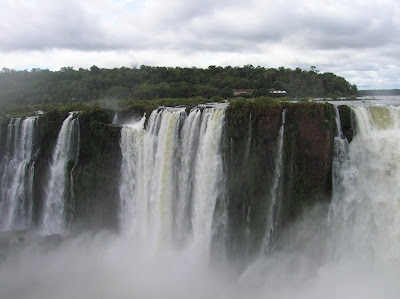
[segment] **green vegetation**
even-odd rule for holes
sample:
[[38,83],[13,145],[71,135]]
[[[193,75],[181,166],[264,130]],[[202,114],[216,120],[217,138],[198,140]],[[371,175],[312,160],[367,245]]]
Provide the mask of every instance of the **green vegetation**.
[[190,108],[202,104],[221,101],[223,99],[215,97],[210,99],[199,97],[189,98],[180,99],[176,98],[169,99],[169,98],[149,100],[116,100],[112,101],[102,100],[97,100],[89,102],[79,102],[47,104],[23,105],[9,105],[1,109],[0,113],[0,117],[8,116],[13,117],[22,117],[35,115],[36,111],[53,112],[63,112],[76,111],[89,112],[95,109],[103,108],[115,111],[121,111],[122,113],[141,112],[150,111],[155,109],[160,106],[184,106]]
[[4,68],[0,72],[0,107],[19,105],[49,105],[68,104],[78,102],[89,102],[102,100],[110,104],[117,100],[149,100],[165,98],[176,99],[201,97],[209,100],[214,99],[225,99],[233,97],[232,89],[255,89],[253,96],[258,97],[268,95],[270,91],[275,89],[286,90],[289,97],[337,97],[357,95],[357,87],[352,85],[343,78],[331,73],[320,73],[313,68],[308,71],[297,68],[293,70],[282,67],[277,69],[248,65],[241,67],[225,67],[209,66],[206,70],[194,67],[190,68],[154,67],[143,65],[139,68],[125,68],[103,69],[93,66],[89,69],[83,69],[75,70],[71,67],[64,67],[57,71],[38,69],[20,71]]

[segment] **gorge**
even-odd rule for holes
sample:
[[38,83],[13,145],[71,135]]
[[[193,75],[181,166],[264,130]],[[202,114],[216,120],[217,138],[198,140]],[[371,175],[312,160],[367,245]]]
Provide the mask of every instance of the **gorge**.
[[[2,119],[0,128],[1,154],[0,230],[4,233],[14,231],[19,237],[3,257],[0,267],[0,294],[6,298],[99,297],[129,298],[137,296],[148,298],[212,297],[225,298],[321,298],[395,298],[400,291],[395,279],[398,270],[400,238],[398,204],[400,110],[398,106],[357,102],[340,105],[325,103],[286,103],[258,105],[244,102],[199,105],[195,107],[162,107],[152,110],[117,111],[99,107],[77,113],[54,111],[36,117]],[[50,234],[62,234],[62,241],[45,249],[37,238]],[[332,283],[339,286],[331,294],[326,290]]]

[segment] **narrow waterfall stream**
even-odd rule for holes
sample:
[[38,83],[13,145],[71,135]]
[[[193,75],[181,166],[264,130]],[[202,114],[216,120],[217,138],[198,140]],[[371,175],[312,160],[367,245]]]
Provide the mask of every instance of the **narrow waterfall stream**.
[[10,120],[8,127],[8,137],[6,145],[7,151],[0,165],[1,172],[0,177],[0,229],[5,230],[30,228],[32,220],[32,203],[33,205],[32,193],[34,169],[34,156],[37,150],[35,147],[37,117],[31,117],[23,119],[19,118]]
[[269,209],[267,216],[266,231],[264,243],[262,247],[262,253],[267,253],[271,249],[272,243],[272,239],[274,236],[275,230],[277,229],[281,206],[282,187],[283,173],[283,152],[284,136],[285,122],[286,112],[285,108],[282,112],[282,124],[279,131],[278,144],[275,154],[275,167],[272,186],[271,191],[271,201]]
[[67,172],[66,174],[68,160],[77,162],[79,150],[79,121],[75,112],[71,112],[63,123],[57,139],[56,145],[54,149],[49,172],[49,180],[45,192],[46,195],[44,205],[42,219],[43,230],[47,233],[62,233],[66,228],[64,209],[65,200],[64,193],[66,189]]

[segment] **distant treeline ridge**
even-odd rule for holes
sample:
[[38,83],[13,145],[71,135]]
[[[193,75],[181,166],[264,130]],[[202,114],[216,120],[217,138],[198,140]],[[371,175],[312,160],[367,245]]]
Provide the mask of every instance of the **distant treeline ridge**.
[[271,90],[286,90],[288,97],[337,97],[358,95],[357,86],[351,84],[343,78],[332,73],[321,73],[312,66],[309,71],[298,68],[294,70],[285,67],[273,68],[255,67],[251,65],[246,65],[242,67],[226,67],[210,66],[204,69],[194,67],[190,68],[172,67],[156,67],[143,65],[138,68],[129,68],[125,67],[110,69],[93,66],[89,69],[80,68],[76,70],[71,67],[64,67],[57,71],[35,68],[31,70],[16,71],[12,69],[4,68],[0,71],[0,105],[62,103],[73,101],[89,101],[101,99],[134,100],[143,100],[161,98],[187,98],[200,96],[209,99],[215,97],[224,99],[233,97],[233,89],[254,89],[252,96],[267,96]]

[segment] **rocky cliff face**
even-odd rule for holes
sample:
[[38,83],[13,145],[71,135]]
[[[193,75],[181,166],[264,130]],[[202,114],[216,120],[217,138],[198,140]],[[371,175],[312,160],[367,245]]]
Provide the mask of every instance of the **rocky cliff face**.
[[5,151],[5,147],[7,135],[7,128],[9,119],[7,118],[4,118],[0,119],[0,157],[3,157]]
[[340,119],[341,129],[344,138],[346,138],[349,143],[352,141],[354,133],[354,113],[350,107],[345,105],[339,105],[338,107]]
[[[335,113],[332,105],[309,103],[255,105],[245,101],[239,105],[232,105],[227,108],[224,137],[224,157],[226,178],[226,201],[228,209],[228,247],[232,255],[246,253],[250,256],[258,252],[270,250],[270,241],[275,239],[278,231],[316,202],[329,200],[331,191],[331,171],[333,142],[336,131]],[[80,147],[78,164],[72,161],[68,164],[68,179],[66,191],[66,215],[72,229],[100,227],[118,228],[119,192],[119,183],[121,159],[120,140],[121,127],[110,124],[114,112],[106,109],[95,108],[79,115],[80,131]],[[34,218],[36,226],[40,224],[45,184],[48,180],[48,169],[54,146],[61,126],[68,113],[53,111],[40,116],[38,126],[39,145],[40,149],[35,164],[34,201]],[[339,106],[343,135],[351,142],[353,132],[351,108],[345,106]],[[2,144],[7,132],[7,122],[2,120],[0,129]]]
[[332,105],[326,104],[301,104],[287,107],[287,124],[285,134],[285,158],[284,162],[285,168],[284,178],[285,176],[284,192],[285,206],[284,210],[286,214],[281,221],[284,223],[301,213],[304,208],[312,206],[317,201],[322,201],[330,199],[332,184],[331,172],[333,143],[336,130],[335,114]]
[[[72,228],[117,227],[118,195],[118,182],[121,158],[119,144],[120,128],[109,124],[112,118],[113,111],[102,109],[94,109],[89,112],[84,112],[79,115],[80,131],[80,147],[78,164],[70,160],[67,166],[68,174],[72,174],[72,182],[71,175],[67,175],[66,198],[65,210],[67,221]],[[35,224],[40,226],[40,221],[43,209],[44,189],[49,178],[48,170],[57,137],[63,122],[69,114],[65,112],[52,111],[40,116],[38,128],[39,132],[39,145],[40,149],[35,164],[33,216]]]
[[77,165],[72,169],[73,185],[73,192],[70,197],[68,215],[70,215],[73,224],[76,228],[89,227],[87,228],[99,227],[116,228],[118,224],[119,196],[118,183],[119,185],[121,157],[120,144],[120,132],[121,128],[110,124],[112,118],[113,112],[108,110],[96,110],[89,113],[82,113],[79,118],[81,133],[81,137],[79,161]]
[[[237,107],[231,106],[227,108],[225,150],[227,172],[229,213],[229,246],[233,255],[247,252],[250,256],[260,251],[269,250],[270,241],[276,237],[276,232],[301,213],[305,208],[310,207],[317,201],[322,201],[330,199],[331,185],[331,174],[333,139],[335,135],[335,114],[332,106],[328,104],[274,104],[263,107],[254,106],[249,103]],[[283,120],[283,110],[285,110],[285,119],[283,141],[279,141]],[[282,151],[278,152],[279,146],[278,142],[282,142]]]

